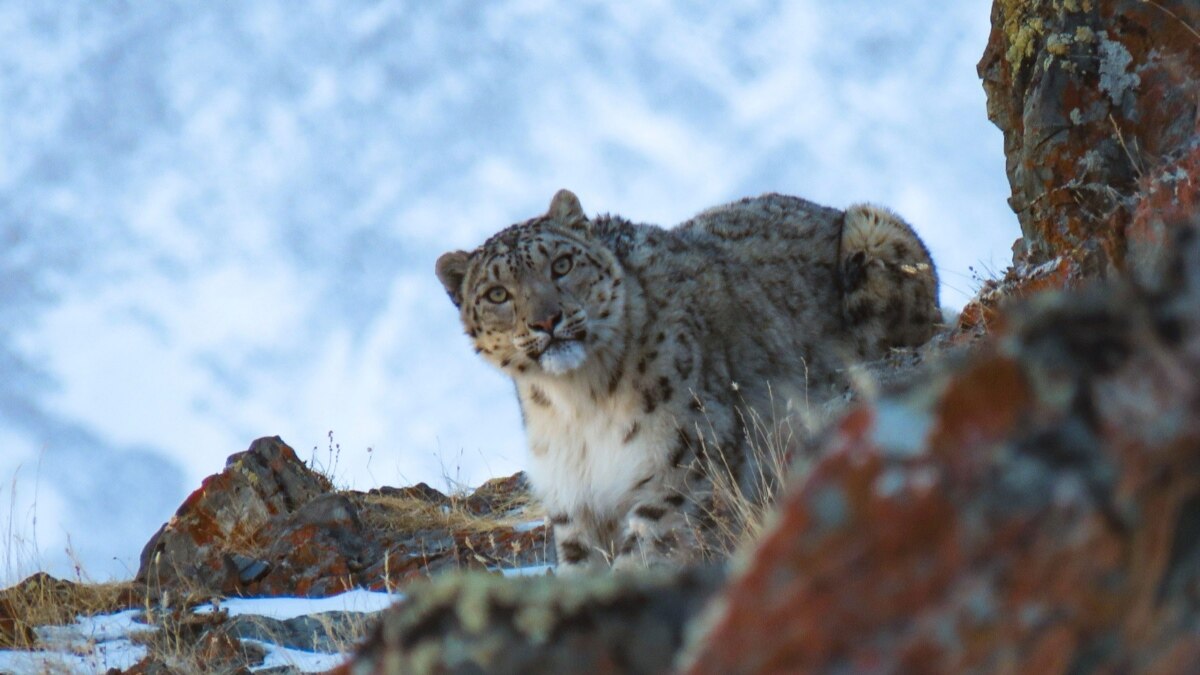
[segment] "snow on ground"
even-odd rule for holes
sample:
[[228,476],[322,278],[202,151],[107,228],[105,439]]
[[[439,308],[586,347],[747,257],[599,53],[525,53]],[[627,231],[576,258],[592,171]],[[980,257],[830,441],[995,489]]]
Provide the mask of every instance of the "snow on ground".
[[535,565],[526,567],[507,569],[498,570],[506,577],[544,576],[555,567],[552,565]]
[[127,610],[111,615],[79,617],[75,623],[67,626],[45,626],[36,629],[39,640],[47,647],[46,651],[0,651],[0,673],[43,673],[47,672],[86,673],[102,673],[112,668],[127,669],[146,655],[146,648],[131,641],[130,636],[155,629],[135,621],[138,610]]
[[[146,648],[131,641],[131,636],[158,629],[135,621],[141,610],[127,610],[114,614],[79,618],[70,626],[49,626],[37,628],[39,639],[47,648],[43,651],[0,650],[0,673],[63,673],[80,674],[103,673],[112,668],[128,669],[146,655]],[[371,614],[379,612],[404,598],[404,594],[354,590],[339,595],[322,598],[280,597],[224,599],[218,603],[219,609],[227,611],[229,616],[249,615],[266,617],[282,621],[298,617],[334,611],[356,612]],[[346,658],[345,654],[302,651],[256,640],[244,640],[262,646],[266,651],[265,661],[251,670],[255,671],[282,666],[290,666],[304,672],[323,672],[340,665]],[[507,577],[545,575],[554,566],[536,565],[522,568],[499,570]],[[208,614],[215,610],[211,603],[194,608],[196,614]]]
[[546,524],[545,519],[537,519],[519,523],[511,527],[514,532],[522,533],[532,531]]
[[343,654],[331,654],[293,649],[255,640],[244,640],[244,642],[257,644],[266,650],[266,655],[262,664],[249,669],[254,672],[276,667],[289,666],[303,672],[324,672],[332,669],[340,665],[346,660],[347,656]]
[[[253,615],[282,620],[325,612],[336,611],[371,613],[381,611],[397,601],[403,599],[403,594],[377,592],[357,589],[337,595],[321,598],[287,597],[255,598],[234,598],[220,601],[219,608],[228,612],[229,617],[241,615]],[[196,614],[206,614],[214,611],[211,603],[195,607]]]

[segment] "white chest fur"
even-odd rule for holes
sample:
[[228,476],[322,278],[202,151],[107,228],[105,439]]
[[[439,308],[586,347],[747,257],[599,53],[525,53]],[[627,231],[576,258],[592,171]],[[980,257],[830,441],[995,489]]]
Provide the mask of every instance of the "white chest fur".
[[526,410],[526,425],[531,451],[530,477],[535,492],[550,513],[577,513],[584,508],[600,516],[621,514],[631,507],[632,490],[639,482],[662,471],[667,461],[670,440],[676,436],[672,422],[663,414],[647,415],[642,411],[640,398],[630,392],[595,403],[586,395],[576,397],[570,389],[546,390],[550,405]]

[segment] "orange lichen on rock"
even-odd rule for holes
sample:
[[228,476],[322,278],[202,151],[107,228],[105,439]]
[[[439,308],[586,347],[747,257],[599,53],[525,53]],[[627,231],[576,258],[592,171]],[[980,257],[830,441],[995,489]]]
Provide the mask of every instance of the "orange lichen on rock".
[[[1128,215],[1145,190],[1146,177],[1163,174],[1162,169],[1195,148],[1200,75],[1199,5],[1191,0],[1090,0],[1086,3],[1003,0],[993,4],[993,29],[978,69],[988,95],[988,115],[1004,133],[1012,205],[1019,218],[1024,236],[1024,256],[1035,265],[1062,255],[1074,259],[1083,274],[1092,277],[1126,269]],[[1184,188],[1194,196],[1200,189],[1194,182]]]

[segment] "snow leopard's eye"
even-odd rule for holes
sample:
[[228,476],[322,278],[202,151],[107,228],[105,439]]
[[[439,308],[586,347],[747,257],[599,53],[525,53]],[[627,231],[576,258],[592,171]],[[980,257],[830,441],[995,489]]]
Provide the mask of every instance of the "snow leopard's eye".
[[510,296],[509,292],[503,286],[494,286],[486,292],[485,296],[488,301],[494,304],[501,304],[509,300]]
[[563,276],[570,272],[573,267],[573,261],[570,255],[563,255],[554,260],[551,266],[551,271],[554,278],[558,278]]

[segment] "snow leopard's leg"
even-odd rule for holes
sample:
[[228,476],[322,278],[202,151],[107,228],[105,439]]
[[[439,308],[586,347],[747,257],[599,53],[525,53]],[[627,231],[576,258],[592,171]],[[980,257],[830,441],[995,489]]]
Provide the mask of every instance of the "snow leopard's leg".
[[861,358],[871,359],[883,356],[890,347],[920,346],[931,337],[940,318],[937,276],[928,250],[910,226],[896,214],[884,208],[864,204],[852,206],[846,210],[841,242],[840,275],[843,297],[842,311],[846,330]]
[[626,516],[623,529],[617,539],[617,550],[613,565],[616,570],[655,566],[680,566],[706,557],[712,553],[709,548],[714,539],[711,535],[715,525],[713,503],[713,480],[709,472],[731,468],[718,466],[726,462],[711,460],[706,451],[713,443],[702,443],[699,436],[681,431],[672,448],[667,468],[635,488],[633,504]]
[[[578,573],[603,566],[607,563],[607,548],[601,544],[602,524],[596,523],[586,514],[555,513],[546,518],[553,531],[557,561],[557,570],[558,575]],[[611,530],[616,528],[610,524],[606,529]]]

